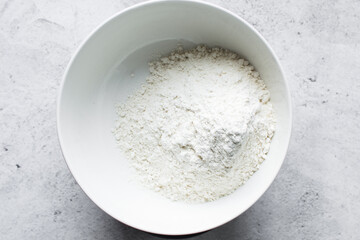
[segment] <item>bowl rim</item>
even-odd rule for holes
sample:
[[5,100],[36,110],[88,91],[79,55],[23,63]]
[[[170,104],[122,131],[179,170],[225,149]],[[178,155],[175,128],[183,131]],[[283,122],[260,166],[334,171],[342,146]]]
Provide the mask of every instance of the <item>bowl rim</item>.
[[[170,1],[166,0],[149,0],[151,1],[142,2],[126,8],[114,14],[106,19],[87,35],[83,41],[79,45],[68,63],[60,83],[57,98],[57,108],[56,112],[57,126],[57,134],[60,146],[61,152],[67,166],[75,180],[78,184],[80,188],[91,201],[103,211],[113,218],[129,226],[139,230],[154,234],[178,236],[181,235],[191,235],[201,233],[216,228],[229,222],[242,214],[255,204],[268,189],[277,176],[287,154],[292,133],[293,118],[292,115],[292,103],[289,86],[282,67],[278,58],[272,48],[266,40],[254,27],[241,17],[227,9],[218,5],[200,0],[174,0]],[[288,102],[289,122],[288,130],[289,134],[286,143],[285,153],[281,160],[281,164],[277,168],[273,178],[268,182],[266,187],[262,193],[256,198],[254,202],[247,207],[241,212],[236,212],[230,216],[226,220],[209,227],[200,230],[189,232],[182,232],[170,233],[165,231],[159,232],[133,223],[129,223],[126,219],[120,219],[119,217],[115,217],[111,212],[107,211],[97,202],[90,197],[90,196],[79,183],[78,179],[69,165],[65,152],[65,146],[63,138],[61,134],[62,130],[60,118],[60,112],[64,86],[69,73],[69,71],[74,61],[79,53],[89,40],[94,35],[102,28],[118,16],[135,9],[155,4],[160,4],[165,2],[171,3],[187,2],[193,4],[205,5],[214,8],[232,16],[254,32],[257,37],[263,42],[270,53],[273,57],[283,79],[286,91],[286,98]]]

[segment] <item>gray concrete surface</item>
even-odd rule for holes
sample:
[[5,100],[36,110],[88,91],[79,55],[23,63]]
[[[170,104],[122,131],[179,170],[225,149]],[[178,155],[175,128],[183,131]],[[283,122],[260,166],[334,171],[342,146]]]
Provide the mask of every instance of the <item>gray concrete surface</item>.
[[[293,134],[287,158],[276,180],[262,198],[245,213],[226,225],[190,239],[360,239],[360,174],[360,114],[360,1],[353,0],[335,1],[319,0],[257,1],[213,0],[212,2],[229,9],[247,20],[257,28],[271,44],[282,62],[292,91],[294,114]],[[63,0],[59,1],[37,0],[0,0],[0,239],[162,239],[134,229],[116,221],[103,212],[81,191],[68,170],[62,156],[56,134],[56,96],[62,74],[72,54],[81,41],[99,24],[113,14],[140,1],[98,0]]]

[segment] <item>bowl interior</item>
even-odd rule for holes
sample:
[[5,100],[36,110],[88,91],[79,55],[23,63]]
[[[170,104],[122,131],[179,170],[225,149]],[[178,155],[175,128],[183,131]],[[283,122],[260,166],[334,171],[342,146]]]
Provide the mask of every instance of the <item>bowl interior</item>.
[[[291,118],[289,97],[287,87],[279,65],[272,52],[264,41],[248,24],[226,11],[208,4],[186,1],[161,1],[142,4],[115,16],[95,31],[80,48],[70,64],[66,73],[59,98],[58,119],[59,138],[65,158],[72,173],[87,195],[101,208],[115,218],[133,227],[154,233],[171,235],[188,234],[204,231],[220,225],[234,218],[246,210],[261,196],[271,183],[279,170],[285,156],[290,136]],[[260,169],[247,183],[232,194],[213,202],[201,204],[188,204],[180,202],[173,202],[141,186],[134,177],[134,171],[117,146],[111,131],[115,121],[115,104],[124,100],[143,83],[148,73],[148,62],[162,54],[167,54],[181,44],[185,47],[191,47],[201,43],[227,48],[238,53],[250,61],[265,81],[270,91],[277,118],[277,127],[267,160],[262,164]]]

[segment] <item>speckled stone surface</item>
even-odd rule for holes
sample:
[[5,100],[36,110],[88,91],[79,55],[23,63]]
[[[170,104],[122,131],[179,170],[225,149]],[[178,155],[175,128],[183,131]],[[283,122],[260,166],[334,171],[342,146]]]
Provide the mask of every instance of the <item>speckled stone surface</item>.
[[[213,0],[212,2],[231,10],[255,26],[271,44],[281,60],[292,91],[294,120],[293,133],[287,157],[278,177],[261,199],[242,215],[229,223],[216,229],[189,239],[327,239],[360,239],[360,115],[360,1],[353,0],[335,1],[319,0],[257,1]],[[56,133],[56,97],[62,74],[72,54],[83,39],[99,24],[113,14],[140,1],[98,0],[63,0],[59,1],[37,0],[0,0],[0,205],[0,239],[107,239],[164,239],[129,227],[113,219],[99,209],[82,191],[76,183],[63,160]]]

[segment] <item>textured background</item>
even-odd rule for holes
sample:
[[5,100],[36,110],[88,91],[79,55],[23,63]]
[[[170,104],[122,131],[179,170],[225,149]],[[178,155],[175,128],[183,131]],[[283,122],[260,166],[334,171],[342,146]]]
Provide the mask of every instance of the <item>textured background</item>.
[[[254,25],[273,47],[282,62],[292,91],[294,120],[293,134],[287,158],[276,180],[262,198],[246,212],[226,225],[191,239],[360,239],[360,173],[360,114],[360,1],[352,0],[336,1],[318,0],[258,1],[214,0],[212,2],[231,10]],[[56,99],[61,77],[72,54],[81,41],[99,24],[113,14],[140,1],[98,0],[63,0],[59,1],[37,0],[0,0],[0,239],[161,239],[124,225],[105,214],[86,197],[71,175],[62,157],[56,133]]]

